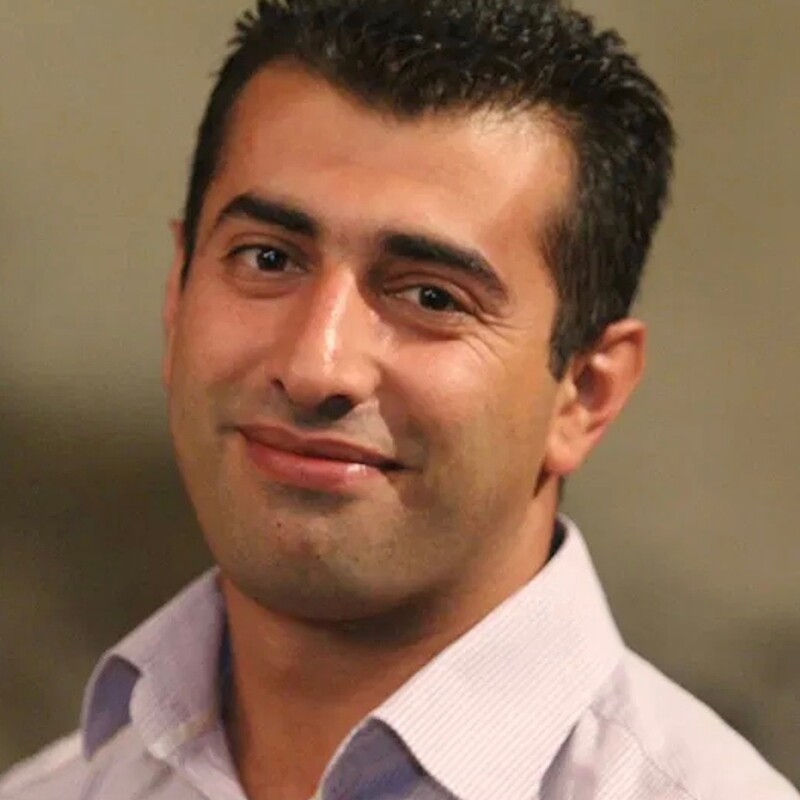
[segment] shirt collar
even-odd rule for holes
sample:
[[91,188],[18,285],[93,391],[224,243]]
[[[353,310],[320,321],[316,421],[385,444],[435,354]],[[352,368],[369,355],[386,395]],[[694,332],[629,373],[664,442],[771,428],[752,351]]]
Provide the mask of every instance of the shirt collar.
[[225,618],[222,598],[217,586],[217,570],[210,570],[192,583],[102,657],[93,672],[84,695],[81,725],[84,754],[89,758],[131,720],[136,724],[148,750],[161,757],[166,757],[184,742],[218,722],[217,665]]
[[[397,735],[425,770],[460,800],[493,800],[498,796],[514,800],[530,797],[569,733],[620,660],[624,649],[580,531],[567,517],[559,517],[565,535],[561,547],[533,579],[432,660],[351,732],[374,720],[383,722]],[[217,586],[217,570],[212,570],[195,581],[100,660],[89,682],[82,710],[83,747],[87,759],[128,722],[133,721],[149,750],[159,758],[168,758],[184,743],[219,724],[218,681],[219,651],[225,625],[224,605]],[[346,760],[349,743],[358,746],[358,737],[350,736],[341,746],[334,761]]]
[[531,796],[580,716],[584,713],[623,656],[624,648],[581,534],[573,522],[561,516],[565,541],[545,567],[528,583],[424,667],[371,715],[389,725],[430,775],[461,800],[523,799]]

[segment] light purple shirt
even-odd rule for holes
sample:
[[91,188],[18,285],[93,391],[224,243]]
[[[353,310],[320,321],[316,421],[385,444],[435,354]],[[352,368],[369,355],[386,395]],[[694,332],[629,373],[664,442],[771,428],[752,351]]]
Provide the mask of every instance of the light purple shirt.
[[[800,795],[710,710],[625,647],[613,621],[582,536],[573,523],[561,517],[566,539],[541,573],[430,662],[351,730],[327,765],[315,798],[322,800],[797,800]],[[243,800],[244,794],[231,761],[219,712],[218,669],[224,610],[213,570],[196,581],[100,659],[86,690],[81,729],[13,769],[0,782],[0,799],[10,800]]]

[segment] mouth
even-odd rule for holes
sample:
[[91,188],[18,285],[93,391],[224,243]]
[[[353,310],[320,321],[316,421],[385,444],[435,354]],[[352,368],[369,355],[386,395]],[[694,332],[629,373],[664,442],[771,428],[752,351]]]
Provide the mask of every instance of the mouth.
[[350,494],[357,493],[370,484],[405,469],[402,463],[389,455],[345,440],[319,437],[304,437],[282,428],[259,426],[243,426],[238,429],[243,438],[247,455],[254,466],[268,478],[280,484],[321,491]]

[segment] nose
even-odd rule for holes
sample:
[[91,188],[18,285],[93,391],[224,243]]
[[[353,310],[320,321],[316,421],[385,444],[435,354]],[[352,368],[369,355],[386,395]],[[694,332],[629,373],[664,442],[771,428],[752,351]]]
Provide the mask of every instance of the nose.
[[317,413],[328,418],[340,418],[369,399],[375,392],[379,378],[376,348],[378,344],[375,313],[362,295],[355,276],[343,269],[317,278],[308,284],[291,299],[292,304],[269,366],[271,383],[296,411]]

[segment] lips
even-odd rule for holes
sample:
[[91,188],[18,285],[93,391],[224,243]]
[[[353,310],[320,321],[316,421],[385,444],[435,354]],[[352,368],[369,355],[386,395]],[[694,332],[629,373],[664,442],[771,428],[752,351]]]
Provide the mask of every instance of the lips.
[[402,466],[394,459],[377,451],[341,440],[322,437],[304,437],[293,433],[285,429],[269,426],[242,426],[240,430],[246,438],[253,442],[298,455],[307,457],[367,465],[381,469],[396,469]]
[[269,426],[246,426],[238,428],[245,441],[248,456],[255,466],[269,478],[279,483],[317,490],[350,493],[360,490],[366,483],[383,477],[388,473],[401,470],[403,466],[392,457],[379,451],[340,439],[302,436],[281,428]]

